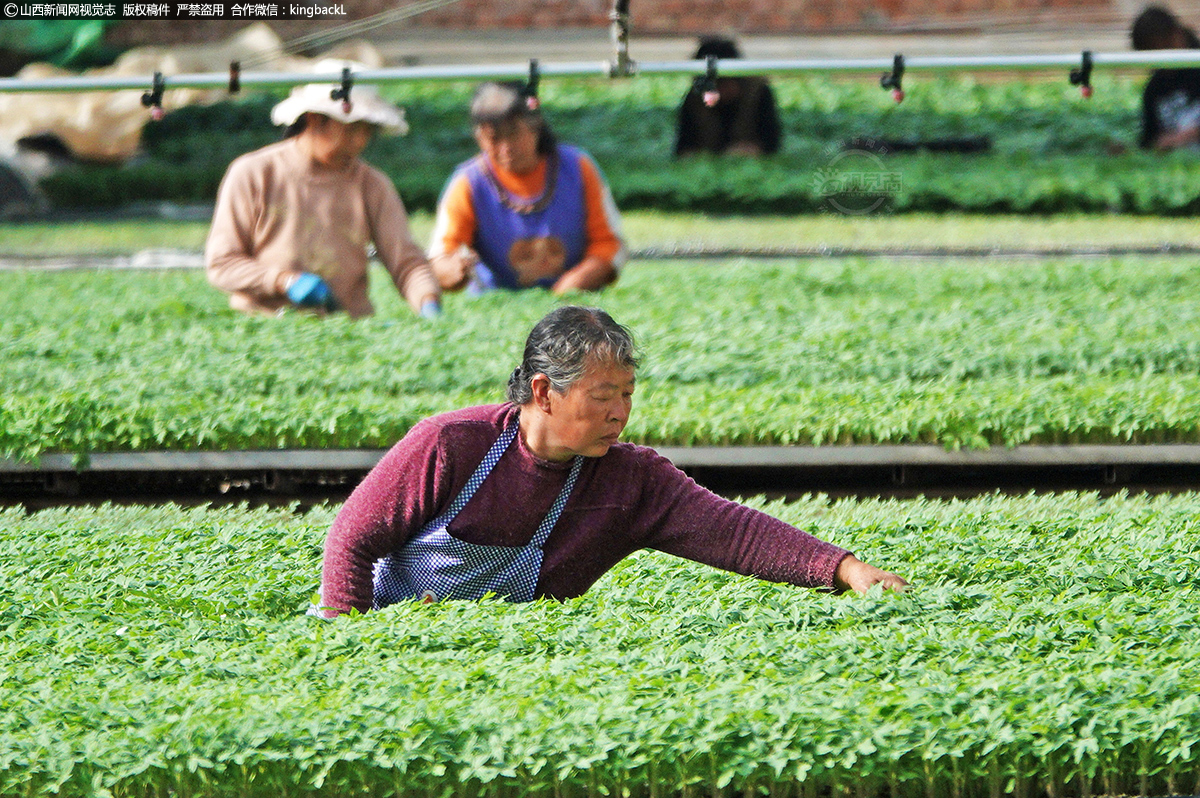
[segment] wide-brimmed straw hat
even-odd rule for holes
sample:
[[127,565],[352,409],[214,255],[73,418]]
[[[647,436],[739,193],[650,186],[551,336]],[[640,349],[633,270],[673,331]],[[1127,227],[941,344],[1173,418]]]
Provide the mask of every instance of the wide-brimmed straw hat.
[[[340,87],[340,81],[333,83],[320,83],[306,84],[293,88],[289,96],[272,109],[271,116],[273,124],[290,126],[304,113],[318,113],[344,123],[363,121],[376,125],[384,132],[400,135],[406,134],[409,129],[403,109],[383,99],[373,85],[354,83],[350,93],[350,102],[348,107],[339,99],[332,99],[331,92]],[[313,66],[316,73],[340,75],[343,68],[349,67],[353,71],[365,69],[364,65],[348,61],[325,59]]]

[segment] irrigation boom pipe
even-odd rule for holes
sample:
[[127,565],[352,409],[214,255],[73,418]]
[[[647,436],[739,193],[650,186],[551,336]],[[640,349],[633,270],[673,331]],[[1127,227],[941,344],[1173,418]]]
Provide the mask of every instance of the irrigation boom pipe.
[[[913,56],[903,58],[906,70],[935,71],[1036,70],[1077,67],[1085,57],[1096,67],[1200,67],[1200,50],[1164,50],[1111,53],[959,56]],[[499,65],[426,66],[367,69],[353,72],[354,82],[380,84],[440,80],[522,79],[530,72],[527,64]],[[773,73],[778,74],[814,72],[886,72],[894,68],[892,58],[866,58],[860,59],[728,59],[716,61],[719,72],[725,75]],[[651,62],[628,62],[623,66],[610,61],[549,63],[538,62],[541,76],[582,76],[611,77],[642,74],[673,75],[704,75],[708,62],[699,60]],[[152,77],[120,76],[71,76],[33,79],[0,78],[0,92],[77,92],[99,90],[144,90],[152,86]],[[342,75],[289,72],[247,72],[238,74],[237,83],[242,87],[288,87],[308,83],[339,83]],[[164,89],[229,89],[232,77],[226,72],[164,75],[162,81]]]
[[[1037,70],[1078,67],[1081,63],[1082,53],[1068,54],[995,55],[975,56],[904,56],[905,69],[933,71]],[[875,72],[892,70],[893,58],[865,59],[810,59],[774,60],[730,59],[718,61],[719,72],[726,75],[755,74],[765,72],[785,73],[798,72]],[[1166,50],[1112,53],[1092,53],[1090,57],[1094,66],[1137,67],[1200,66],[1200,50]],[[676,73],[703,74],[705,65],[703,61],[681,61],[652,63],[638,62],[637,73]]]

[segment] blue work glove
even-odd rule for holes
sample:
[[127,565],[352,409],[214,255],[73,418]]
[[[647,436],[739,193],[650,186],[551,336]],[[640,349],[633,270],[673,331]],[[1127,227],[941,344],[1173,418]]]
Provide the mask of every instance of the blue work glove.
[[328,310],[336,309],[336,303],[328,286],[322,278],[313,273],[305,272],[300,275],[288,287],[286,292],[290,301],[297,305],[304,307],[323,307]]
[[423,319],[433,319],[437,317],[441,314],[441,307],[439,301],[432,299],[428,299],[423,302],[420,309],[419,314]]

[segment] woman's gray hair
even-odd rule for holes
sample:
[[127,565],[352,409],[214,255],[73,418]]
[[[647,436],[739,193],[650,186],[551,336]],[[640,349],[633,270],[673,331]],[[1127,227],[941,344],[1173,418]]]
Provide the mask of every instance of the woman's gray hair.
[[589,364],[595,361],[614,363],[622,367],[636,369],[638,362],[635,342],[629,330],[616,322],[604,311],[598,308],[563,306],[549,313],[534,326],[526,341],[522,364],[512,372],[506,391],[508,400],[520,406],[533,400],[531,381],[536,374],[546,375],[556,393],[564,394],[583,376]]

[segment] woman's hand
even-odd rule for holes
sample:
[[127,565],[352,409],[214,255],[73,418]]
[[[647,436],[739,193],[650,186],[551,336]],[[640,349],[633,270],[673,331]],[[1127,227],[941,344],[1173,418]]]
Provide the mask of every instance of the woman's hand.
[[463,289],[470,281],[474,274],[474,270],[479,261],[478,254],[472,249],[464,244],[453,252],[440,255],[433,258],[430,262],[431,268],[443,291],[457,291]]
[[593,256],[588,256],[578,264],[565,272],[557,279],[551,289],[554,294],[561,295],[570,291],[591,291],[598,290],[615,281],[617,277],[616,270],[609,261]]
[[854,555],[847,555],[841,562],[835,572],[834,579],[835,586],[840,590],[852,590],[864,594],[872,585],[880,584],[887,590],[902,592],[906,589],[909,583],[901,577],[858,560]]
[[1200,127],[1194,126],[1186,126],[1175,131],[1162,133],[1154,142],[1154,149],[1160,152],[1164,152],[1191,146],[1200,141]]
[[329,308],[333,301],[332,293],[327,283],[318,275],[307,271],[288,281],[285,294],[293,304],[303,307],[320,307]]

